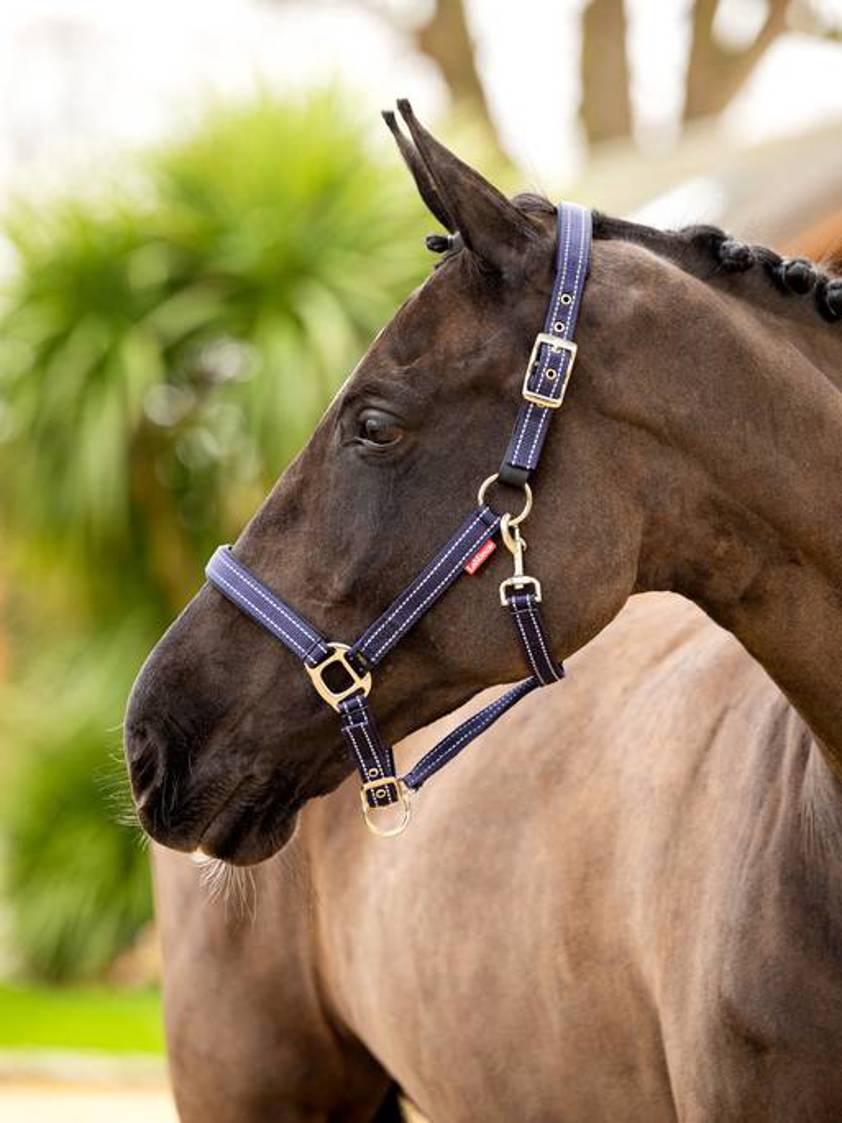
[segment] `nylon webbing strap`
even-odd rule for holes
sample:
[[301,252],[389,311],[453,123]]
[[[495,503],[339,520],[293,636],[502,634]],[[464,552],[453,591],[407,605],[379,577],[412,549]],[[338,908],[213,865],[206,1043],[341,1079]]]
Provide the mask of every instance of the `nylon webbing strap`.
[[526,695],[541,685],[536,678],[532,677],[517,684],[500,697],[469,718],[434,746],[404,777],[404,781],[409,788],[416,790],[466,746],[493,724]]
[[537,467],[552,415],[563,402],[576,357],[576,348],[573,337],[589,268],[592,227],[591,212],[578,204],[559,204],[557,218],[556,273],[543,331],[536,339],[522,388],[523,398],[500,472],[500,477],[505,482],[520,483]]
[[[363,667],[375,667],[383,658],[447,590],[464,570],[466,564],[483,544],[497,532],[502,517],[487,506],[482,506],[466,519],[418,575],[352,646],[349,657],[360,656]],[[206,576],[213,585],[244,612],[280,640],[288,649],[310,665],[315,666],[331,652],[327,640],[294,609],[235,557],[230,546],[224,545],[217,549],[206,566]]]
[[[340,729],[363,783],[370,784],[396,776],[392,747],[383,741],[366,697],[361,692],[340,703],[341,718]],[[373,807],[386,805],[395,801],[395,791],[391,785],[381,788],[368,788],[366,795],[369,805]]]
[[[366,697],[372,681],[367,671],[377,665],[453,584],[479,549],[500,530],[501,516],[483,504],[462,523],[416,577],[349,649],[331,642],[236,557],[229,546],[218,547],[205,569],[209,582],[303,662],[321,697],[339,713],[343,738],[363,783],[364,811],[400,801],[404,810],[401,830],[410,817],[405,789],[416,789],[532,690],[561,680],[565,670],[553,657],[539,611],[540,585],[522,572],[522,552],[517,552],[515,577],[503,582],[501,593],[532,674],[448,734],[400,780],[396,779],[392,749],[380,735]],[[522,401],[499,476],[503,482],[522,485],[537,465],[552,414],[563,402],[577,351],[572,341],[590,261],[591,213],[575,204],[560,204],[557,219],[556,275],[543,330],[536,338],[522,388]],[[338,687],[326,681],[328,669],[344,674],[345,686]]]
[[502,518],[486,505],[472,513],[454,533],[445,545],[410,584],[352,646],[351,655],[361,655],[366,666],[375,667],[384,657],[446,591],[464,570],[466,564],[483,544],[497,532]]
[[209,582],[248,615],[278,639],[295,655],[309,665],[315,666],[328,656],[330,650],[326,639],[296,611],[235,557],[229,544],[218,547],[207,564],[205,572]]
[[[376,785],[366,789],[366,799],[371,807],[386,806],[397,801],[398,795],[395,786],[384,783],[382,787],[376,787],[377,780],[387,780],[395,776],[394,763],[391,749],[380,737],[375,719],[365,698],[360,694],[342,704],[342,732],[360,775],[367,784]],[[464,721],[429,750],[403,778],[403,783],[412,790],[418,789],[464,748],[493,724],[526,695],[542,685],[538,678],[532,676],[511,688],[500,697]]]
[[564,668],[552,656],[537,599],[532,592],[516,592],[507,596],[507,603],[515,628],[533,675],[541,686],[550,685],[564,677]]

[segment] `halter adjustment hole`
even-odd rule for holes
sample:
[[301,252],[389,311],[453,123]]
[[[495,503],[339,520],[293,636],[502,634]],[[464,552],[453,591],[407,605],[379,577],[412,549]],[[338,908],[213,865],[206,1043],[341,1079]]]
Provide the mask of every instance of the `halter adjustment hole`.
[[565,293],[561,295],[560,301],[562,305],[569,306],[572,302],[573,298],[569,293]]
[[566,323],[561,321],[556,321],[553,325],[553,330],[558,333],[560,333],[566,330]]

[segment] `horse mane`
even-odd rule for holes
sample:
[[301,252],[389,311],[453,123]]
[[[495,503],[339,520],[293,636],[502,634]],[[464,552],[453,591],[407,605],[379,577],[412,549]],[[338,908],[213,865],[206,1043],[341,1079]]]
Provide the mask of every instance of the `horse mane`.
[[[842,320],[842,277],[832,270],[830,262],[819,265],[804,257],[786,258],[770,248],[741,241],[714,225],[693,225],[669,232],[593,211],[593,237],[602,240],[623,240],[636,243],[672,260],[686,271],[707,280],[721,273],[734,274],[760,271],[769,281],[774,290],[784,296],[812,296],[816,310],[825,321],[835,323]],[[556,208],[543,196],[535,194],[520,194],[513,199],[514,204],[525,213],[554,214]],[[428,249],[452,256],[462,248],[457,235],[445,239],[432,235],[428,241]]]
[[662,231],[594,212],[594,237],[604,239],[621,238],[638,242],[675,259],[680,266],[698,275],[698,268],[693,266],[700,256],[714,267],[714,273],[743,273],[760,270],[779,294],[801,296],[812,295],[816,309],[824,320],[833,323],[842,320],[842,277],[804,257],[786,258],[769,247],[738,240],[720,228],[712,225],[693,225],[674,231]]

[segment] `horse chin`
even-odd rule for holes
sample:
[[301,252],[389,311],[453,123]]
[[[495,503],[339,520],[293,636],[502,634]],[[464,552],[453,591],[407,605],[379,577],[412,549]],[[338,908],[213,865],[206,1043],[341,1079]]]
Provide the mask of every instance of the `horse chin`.
[[261,809],[232,802],[223,807],[205,827],[195,849],[207,857],[225,861],[230,866],[254,866],[272,856],[292,839],[298,819],[298,807],[275,803]]
[[264,814],[255,821],[246,813],[233,821],[221,814],[206,829],[197,847],[199,853],[233,866],[251,866],[266,861],[286,846],[291,840],[295,832],[298,820],[297,811],[278,811],[269,818]]

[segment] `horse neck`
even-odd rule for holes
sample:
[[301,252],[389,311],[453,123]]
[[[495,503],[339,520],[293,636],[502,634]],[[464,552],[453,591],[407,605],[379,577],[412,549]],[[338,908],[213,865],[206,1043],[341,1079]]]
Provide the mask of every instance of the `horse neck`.
[[[837,381],[842,375],[842,330],[800,310],[792,318],[735,303],[727,324],[711,324],[711,356],[690,379],[692,404],[682,403],[674,380],[671,393],[680,400],[666,410],[667,442],[676,455],[688,487],[678,510],[668,511],[672,533],[654,537],[668,540],[672,555],[669,586],[689,596],[732,633],[764,667],[804,718],[836,776],[842,780],[842,575],[842,397]],[[712,388],[700,390],[699,380],[714,377]],[[656,568],[665,571],[662,556]]]

